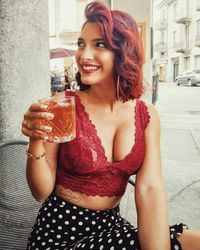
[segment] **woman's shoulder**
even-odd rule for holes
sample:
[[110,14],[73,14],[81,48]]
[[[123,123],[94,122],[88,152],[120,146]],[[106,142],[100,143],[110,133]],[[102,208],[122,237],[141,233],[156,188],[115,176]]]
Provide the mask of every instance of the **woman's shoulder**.
[[155,106],[155,105],[152,104],[144,100],[139,99],[138,101],[140,109],[142,120],[143,118],[144,127],[146,128],[148,124],[156,122],[159,122],[159,114]]

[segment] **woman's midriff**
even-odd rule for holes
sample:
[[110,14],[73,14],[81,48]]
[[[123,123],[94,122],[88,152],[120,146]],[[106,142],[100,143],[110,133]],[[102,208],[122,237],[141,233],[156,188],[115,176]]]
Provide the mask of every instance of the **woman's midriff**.
[[60,185],[56,185],[55,192],[55,194],[62,198],[63,199],[78,206],[86,208],[93,210],[104,210],[111,209],[115,207],[120,203],[121,197],[119,196],[114,196],[110,197],[106,196],[103,197],[99,196],[88,196],[83,193],[73,191],[69,189],[66,189]]

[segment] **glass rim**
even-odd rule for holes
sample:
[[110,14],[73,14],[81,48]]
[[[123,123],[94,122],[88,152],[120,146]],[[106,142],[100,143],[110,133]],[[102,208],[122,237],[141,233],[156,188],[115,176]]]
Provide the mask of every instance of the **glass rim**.
[[38,102],[41,103],[53,100],[58,101],[62,101],[72,99],[70,100],[75,100],[75,96],[68,96],[66,95],[62,96],[64,95],[60,96],[62,95],[58,96],[59,95],[55,96],[56,95],[48,97],[43,97],[38,99]]

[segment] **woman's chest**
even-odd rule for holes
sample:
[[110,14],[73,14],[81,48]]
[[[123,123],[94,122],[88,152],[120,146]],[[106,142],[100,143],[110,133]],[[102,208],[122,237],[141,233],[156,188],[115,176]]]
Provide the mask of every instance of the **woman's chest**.
[[107,117],[103,117],[99,116],[97,117],[93,117],[92,122],[91,133],[96,137],[99,142],[99,146],[103,149],[107,161],[112,162],[119,161],[123,159],[131,150],[135,142],[135,132],[136,130],[133,115],[128,115],[125,117],[122,116],[117,118]]
[[144,119],[148,114],[146,106],[142,105],[144,103],[137,100],[129,113],[125,109],[118,117],[108,116],[101,116],[98,108],[97,110],[98,116],[88,112],[87,111],[80,101],[79,97],[76,98],[77,103],[76,122],[76,129],[77,135],[75,139],[67,143],[62,144],[59,155],[59,167],[64,171],[73,173],[76,176],[83,175],[87,178],[108,172],[112,174],[116,173],[118,175],[130,175],[135,173],[139,169],[143,162],[145,153],[145,128]]
[[145,145],[144,134],[141,130],[133,130],[133,126],[126,125],[125,127],[121,127],[113,137],[111,134],[113,132],[112,128],[104,124],[105,130],[99,136],[97,133],[96,127],[90,125],[88,126],[81,120],[77,120],[77,134],[76,139],[72,141],[67,143],[61,147],[61,162],[66,166],[66,170],[74,173],[75,174],[87,174],[89,179],[90,174],[94,175],[103,171],[114,171],[114,168],[117,172],[124,173],[133,174],[143,162],[144,156]]
[[82,112],[82,115],[85,116],[85,120],[81,119],[79,121],[82,129],[90,129],[89,133],[97,139],[99,146],[104,152],[106,159],[110,162],[119,161],[123,159],[131,150],[135,142],[135,133],[136,129],[135,122],[135,111],[133,103],[132,105],[127,105],[125,109],[119,109],[112,112],[108,112],[104,110],[98,109],[90,109],[92,110],[87,109],[87,112]]

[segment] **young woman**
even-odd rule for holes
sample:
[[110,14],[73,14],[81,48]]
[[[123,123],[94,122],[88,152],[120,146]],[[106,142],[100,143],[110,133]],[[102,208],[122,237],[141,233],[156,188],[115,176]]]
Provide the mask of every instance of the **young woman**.
[[[52,128],[47,126],[38,126],[35,122],[36,118],[52,119],[52,114],[47,112],[45,104],[32,104],[24,116],[22,127],[22,132],[30,138],[27,163],[27,178],[33,196],[39,201],[44,201],[39,213],[35,224],[28,240],[27,249],[78,249],[153,250],[200,250],[200,234],[189,230],[182,224],[169,227],[166,196],[161,175],[160,144],[160,127],[158,114],[152,105],[148,105],[139,99],[143,92],[142,79],[142,49],[136,23],[130,15],[120,11],[110,11],[104,4],[95,1],[87,6],[85,11],[86,21],[83,26],[78,42],[78,49],[76,55],[76,60],[78,68],[77,79],[83,91],[77,92],[67,92],[62,95],[74,95],[76,100],[76,138],[69,142],[60,144],[44,142],[46,134]],[[120,201],[125,191],[129,176],[136,173],[135,199],[137,211],[137,228],[132,225],[120,216],[119,207]]]

